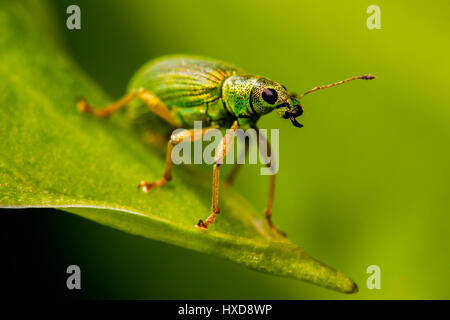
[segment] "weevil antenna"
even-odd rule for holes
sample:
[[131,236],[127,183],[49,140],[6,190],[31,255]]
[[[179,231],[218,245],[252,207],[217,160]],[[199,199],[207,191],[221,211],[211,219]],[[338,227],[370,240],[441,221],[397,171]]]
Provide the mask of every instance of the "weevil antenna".
[[298,99],[299,100],[303,97],[308,94],[316,91],[322,89],[330,88],[347,82],[360,79],[365,80],[370,80],[375,79],[375,76],[368,74],[367,75],[359,76],[352,77],[341,81],[326,85],[322,86],[317,86],[302,94]]

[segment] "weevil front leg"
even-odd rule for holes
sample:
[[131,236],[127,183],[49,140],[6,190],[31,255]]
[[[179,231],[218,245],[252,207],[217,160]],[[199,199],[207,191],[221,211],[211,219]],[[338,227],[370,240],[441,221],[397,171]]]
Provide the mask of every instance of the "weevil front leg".
[[172,158],[171,158],[173,147],[178,144],[189,139],[190,142],[192,142],[202,138],[205,133],[213,127],[208,128],[203,128],[199,134],[197,129],[184,130],[176,134],[172,134],[167,146],[166,160],[166,164],[164,172],[162,178],[156,181],[152,182],[142,181],[138,186],[142,191],[147,193],[152,189],[156,187],[165,185],[168,182],[172,180],[171,169],[172,171]]
[[[268,200],[266,208],[264,212],[265,217],[266,221],[270,228],[280,235],[286,237],[286,234],[275,226],[272,221],[272,211],[274,198],[275,186],[275,172],[269,176],[269,189]],[[267,146],[268,150],[267,156],[263,153],[261,153],[265,158],[266,165],[269,169],[271,167],[273,159],[272,158],[272,149],[270,144],[264,135],[260,133],[259,129],[255,126],[253,127],[257,133],[257,137],[258,141],[264,141]],[[261,148],[259,148],[260,152],[261,152]]]
[[239,127],[238,121],[235,121],[224,137],[223,137],[218,146],[215,156],[214,166],[213,171],[212,194],[212,200],[211,213],[208,218],[204,222],[201,218],[196,226],[203,229],[208,229],[208,226],[214,223],[216,216],[220,213],[219,204],[219,194],[220,172],[219,166],[223,163],[225,158],[228,153],[233,145],[233,139],[236,131]]

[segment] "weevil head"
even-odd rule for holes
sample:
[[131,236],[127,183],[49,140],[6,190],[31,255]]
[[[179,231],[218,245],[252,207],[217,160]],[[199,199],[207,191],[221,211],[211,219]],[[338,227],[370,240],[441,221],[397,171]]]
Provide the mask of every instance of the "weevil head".
[[260,78],[254,85],[251,92],[251,99],[250,97],[251,105],[257,114],[266,114],[275,110],[281,118],[290,120],[294,126],[299,127],[299,128],[304,126],[297,122],[296,117],[302,115],[303,111],[301,104],[294,96],[289,94],[284,86],[271,80],[264,78]]

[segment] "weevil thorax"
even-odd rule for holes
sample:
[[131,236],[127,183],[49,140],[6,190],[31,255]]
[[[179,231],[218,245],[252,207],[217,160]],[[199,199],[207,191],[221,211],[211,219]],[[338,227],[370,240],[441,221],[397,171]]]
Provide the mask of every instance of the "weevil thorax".
[[276,110],[279,116],[286,119],[288,114],[300,103],[295,99],[290,97],[285,87],[278,83],[269,79],[263,77],[250,75],[232,76],[225,80],[222,89],[222,97],[225,103],[227,110],[238,118],[248,118],[256,122],[262,116]]
[[255,76],[247,75],[242,76],[232,76],[226,79],[223,84],[222,89],[222,98],[224,102],[225,106],[229,112],[238,118],[248,118],[257,121],[261,115],[256,112],[250,101],[251,97],[251,93],[252,89],[257,82],[259,78]]

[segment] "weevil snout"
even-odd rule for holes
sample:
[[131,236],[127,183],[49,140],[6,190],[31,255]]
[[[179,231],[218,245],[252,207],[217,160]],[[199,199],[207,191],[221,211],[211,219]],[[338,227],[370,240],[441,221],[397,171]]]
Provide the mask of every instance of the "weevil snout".
[[296,117],[301,116],[303,113],[303,109],[301,105],[300,104],[296,104],[293,106],[287,103],[286,103],[281,106],[286,109],[285,110],[283,117],[285,119],[290,119],[292,123],[294,126],[300,128],[304,126],[296,120]]
[[295,117],[301,116],[303,113],[303,108],[298,104],[299,105],[295,105],[292,110],[291,113],[292,116]]

